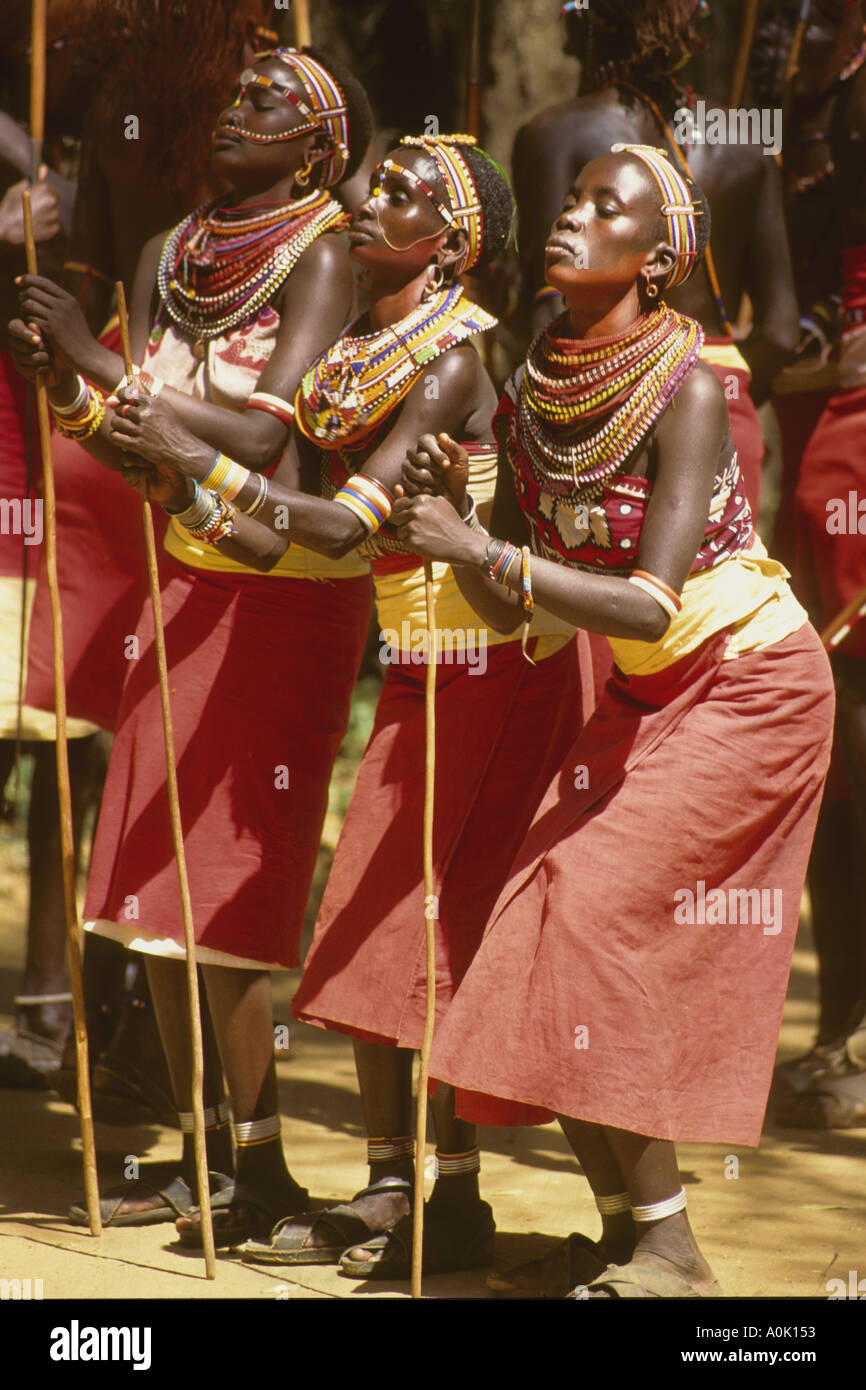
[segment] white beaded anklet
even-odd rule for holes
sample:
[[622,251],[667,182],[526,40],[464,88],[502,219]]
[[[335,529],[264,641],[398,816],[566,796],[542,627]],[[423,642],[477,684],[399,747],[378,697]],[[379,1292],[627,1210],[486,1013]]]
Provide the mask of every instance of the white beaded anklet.
[[478,1174],[480,1170],[480,1153],[477,1147],[462,1154],[442,1154],[436,1149],[434,1163],[434,1175],[435,1179],[472,1174]]
[[367,1139],[367,1162],[371,1164],[400,1159],[414,1159],[414,1137],[404,1137],[390,1138],[384,1138]]
[[685,1209],[687,1203],[686,1190],[682,1186],[680,1191],[671,1198],[656,1203],[636,1206],[632,1205],[631,1212],[635,1222],[650,1222],[660,1220],[675,1214]]
[[623,1192],[605,1196],[595,1195],[595,1200],[599,1213],[604,1216],[624,1213],[632,1209],[628,1192]]
[[272,1115],[255,1121],[233,1123],[232,1127],[236,1145],[240,1147],[248,1147],[269,1142],[279,1137],[281,1132],[281,1123],[279,1114]]
[[[228,1099],[223,1099],[216,1108],[212,1107],[205,1108],[204,1115],[205,1130],[212,1130],[223,1127],[231,1120],[231,1105]],[[193,1112],[178,1112],[179,1125],[182,1133],[194,1133],[194,1117]]]

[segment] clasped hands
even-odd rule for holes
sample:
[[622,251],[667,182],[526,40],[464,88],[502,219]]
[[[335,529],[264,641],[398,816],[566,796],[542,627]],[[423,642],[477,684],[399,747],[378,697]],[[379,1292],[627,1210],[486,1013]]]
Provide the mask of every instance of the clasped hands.
[[402,473],[402,484],[396,488],[397,497],[390,519],[400,538],[410,551],[430,559],[459,564],[477,564],[483,556],[479,533],[469,529],[462,519],[469,507],[467,492],[469,464],[467,451],[445,434],[421,436],[415,449],[408,450]]

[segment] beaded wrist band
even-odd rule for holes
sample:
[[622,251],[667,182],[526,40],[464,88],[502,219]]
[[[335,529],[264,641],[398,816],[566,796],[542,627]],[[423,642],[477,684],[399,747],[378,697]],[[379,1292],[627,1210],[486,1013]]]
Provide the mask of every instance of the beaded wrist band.
[[164,509],[187,529],[199,526],[210,516],[214,505],[215,495],[203,488],[193,479],[193,496],[186,508],[178,512],[173,512],[169,509]]
[[245,404],[245,410],[255,409],[270,414],[287,426],[291,428],[296,410],[292,404],[274,395],[263,392],[253,392]]
[[77,414],[59,414],[54,410],[55,424],[58,432],[64,436],[80,441],[93,435],[100,427],[104,418],[106,405],[101,395],[93,386],[87,386],[86,398]]
[[209,544],[215,545],[218,541],[235,533],[235,510],[218,495],[211,493],[205,494],[213,500],[207,519],[197,525],[187,527],[190,535]]
[[333,501],[349,509],[361,522],[368,534],[372,535],[387,521],[393,506],[391,496],[381,483],[365,474],[356,474],[348,479],[342,488],[336,494]]
[[673,620],[682,610],[682,602],[680,598],[672,588],[659,578],[644,570],[635,570],[629,577],[629,581],[641,589],[655,600]]

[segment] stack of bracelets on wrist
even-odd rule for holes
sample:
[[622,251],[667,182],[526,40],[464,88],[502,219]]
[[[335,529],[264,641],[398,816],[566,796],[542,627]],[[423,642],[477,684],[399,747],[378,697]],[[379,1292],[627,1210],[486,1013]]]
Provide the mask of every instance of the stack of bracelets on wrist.
[[87,439],[98,430],[103,420],[105,412],[105,403],[100,393],[92,386],[88,386],[80,376],[76,376],[78,387],[75,399],[69,405],[61,407],[50,404],[58,432],[67,437],[77,440]]
[[648,572],[637,569],[629,577],[629,581],[651,596],[662,608],[673,621],[682,609],[682,602],[677,592],[664,581]]
[[216,494],[206,492],[202,495],[208,499],[208,514],[199,524],[185,526],[190,535],[213,546],[220,540],[230,536],[235,532],[235,509]]
[[333,501],[350,510],[361,523],[368,535],[373,535],[389,518],[393,505],[391,497],[386,488],[377,480],[368,475],[359,473],[349,477],[344,485],[334,496]]
[[260,511],[267,497],[268,479],[261,474],[255,474],[219,451],[210,469],[201,482],[202,488],[208,488],[227,502],[234,502],[246,484],[255,477],[257,484],[257,494],[243,511],[252,518]]
[[524,628],[521,645],[524,656],[534,665],[526,650],[530,623],[534,606],[531,581],[531,553],[527,546],[520,548],[510,542],[492,539],[488,542],[485,562],[483,567],[490,578],[506,587],[515,562],[520,563],[520,583],[518,591],[520,595],[524,611]]
[[215,493],[202,488],[194,481],[193,497],[186,509],[180,512],[169,512],[193,537],[211,544],[215,544],[220,540],[235,533],[235,509]]

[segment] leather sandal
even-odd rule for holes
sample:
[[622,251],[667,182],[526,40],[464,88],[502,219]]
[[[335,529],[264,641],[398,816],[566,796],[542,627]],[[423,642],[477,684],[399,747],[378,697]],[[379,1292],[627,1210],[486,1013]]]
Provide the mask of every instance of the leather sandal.
[[542,1258],[524,1262],[508,1270],[491,1272],[487,1277],[486,1284],[499,1298],[544,1299],[564,1299],[577,1284],[585,1284],[599,1276],[607,1266],[607,1261],[598,1244],[581,1233],[572,1233]]
[[[176,1173],[177,1163],[160,1163],[151,1165],[144,1176],[111,1189],[100,1199],[100,1213],[104,1227],[143,1226],[175,1220],[189,1213],[195,1206],[195,1200],[185,1179]],[[72,1224],[89,1225],[89,1218],[85,1203],[78,1203],[69,1208],[69,1219]],[[209,1175],[212,1193],[217,1193],[233,1186],[232,1178],[212,1171]],[[150,1208],[124,1209],[132,1198],[161,1198]],[[164,1185],[158,1185],[164,1177]]]
[[605,1292],[615,1299],[681,1298],[697,1299],[722,1297],[722,1290],[716,1283],[703,1289],[696,1288],[673,1270],[630,1262],[625,1265],[609,1265],[602,1275],[588,1285],[572,1291],[567,1297],[574,1300],[581,1299],[595,1292]]
[[[215,1247],[232,1247],[252,1238],[267,1236],[285,1213],[283,1198],[270,1199],[258,1190],[242,1184],[232,1184],[231,1188],[218,1192],[211,1204]],[[201,1210],[196,1206],[177,1220],[176,1225],[180,1244],[189,1248],[202,1249]],[[299,1210],[305,1210],[310,1195],[306,1189],[297,1188]]]
[[[495,1233],[493,1213],[488,1203],[480,1202],[467,1220],[451,1211],[431,1212],[428,1205],[425,1215],[422,1264],[424,1275],[450,1273],[488,1265],[492,1262]],[[340,1260],[339,1273],[348,1278],[379,1280],[401,1280],[410,1278],[413,1231],[413,1217],[411,1213],[401,1219],[389,1231],[347,1251]]]
[[[413,1185],[403,1178],[387,1177],[355,1194],[350,1203],[336,1205],[320,1211],[285,1217],[272,1229],[270,1242],[247,1241],[238,1251],[246,1262],[281,1265],[301,1265],[336,1264],[347,1249],[381,1233],[382,1227],[374,1227],[354,1209],[352,1204],[366,1197],[387,1193],[402,1193],[412,1202]],[[313,1233],[329,1229],[337,1234],[338,1242],[319,1246],[310,1243]]]

